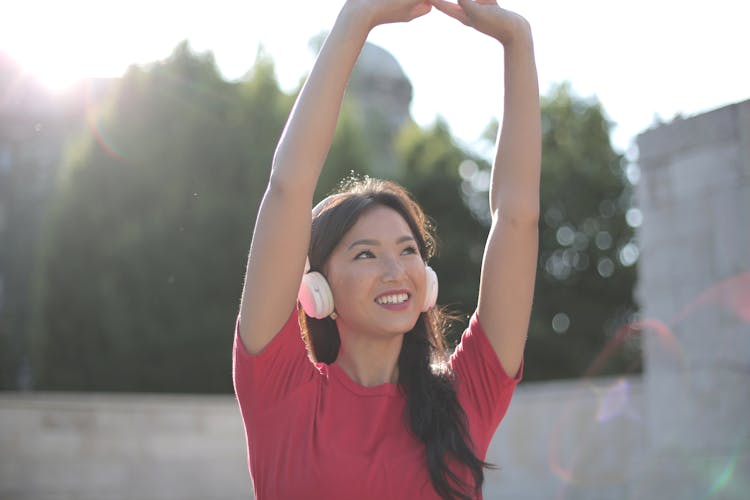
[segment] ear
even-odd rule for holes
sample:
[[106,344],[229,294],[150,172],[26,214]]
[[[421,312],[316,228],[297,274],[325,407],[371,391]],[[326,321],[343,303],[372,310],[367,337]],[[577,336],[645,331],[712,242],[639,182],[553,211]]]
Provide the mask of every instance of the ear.
[[438,279],[436,273],[429,265],[425,264],[425,299],[422,310],[425,313],[436,305],[438,293]]
[[321,273],[315,272],[310,272],[303,275],[298,294],[298,299],[301,304],[303,309],[308,316],[319,319],[329,316],[334,310],[333,296],[329,285],[325,278]]

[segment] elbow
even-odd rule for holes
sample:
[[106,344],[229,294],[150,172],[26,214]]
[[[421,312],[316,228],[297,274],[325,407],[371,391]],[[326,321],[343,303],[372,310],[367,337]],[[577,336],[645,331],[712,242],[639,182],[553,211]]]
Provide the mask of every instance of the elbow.
[[506,205],[501,204],[496,206],[491,213],[493,221],[502,221],[516,227],[529,227],[538,228],[540,216],[540,209],[538,203],[526,203],[522,204]]
[[505,219],[508,220],[511,225],[518,227],[523,227],[528,228],[534,231],[538,231],[539,223],[539,217],[538,213],[536,214],[506,214]]
[[293,180],[286,176],[277,169],[276,168],[272,168],[267,187],[267,195],[276,196],[283,196],[293,190]]
[[290,197],[300,197],[307,193],[311,196],[315,186],[314,180],[308,179],[302,172],[290,171],[285,171],[286,169],[277,168],[277,165],[273,165],[271,171],[266,192],[266,196],[281,197],[281,198]]
[[273,203],[274,205],[289,206],[295,201],[304,199],[303,192],[300,186],[295,183],[293,179],[287,179],[282,176],[274,175],[272,172],[263,197],[264,203]]

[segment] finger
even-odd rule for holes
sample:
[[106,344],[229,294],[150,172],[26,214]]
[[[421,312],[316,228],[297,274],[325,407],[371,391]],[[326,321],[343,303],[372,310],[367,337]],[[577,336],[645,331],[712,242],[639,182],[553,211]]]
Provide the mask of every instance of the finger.
[[477,2],[473,0],[457,0],[458,5],[466,12],[473,12],[475,7],[477,6]]
[[465,24],[468,24],[469,20],[462,8],[462,7],[457,4],[450,2],[446,0],[429,0],[430,2],[435,8],[451,17],[456,19]]
[[468,21],[469,25],[474,27],[493,12],[500,8],[495,0],[457,0],[459,6],[463,11]]
[[411,13],[410,20],[412,20],[425,15],[431,11],[432,5],[427,1],[423,1],[418,5],[413,8]]
[[472,16],[486,6],[491,5],[497,6],[497,0],[457,0],[458,4],[464,11],[468,16]]

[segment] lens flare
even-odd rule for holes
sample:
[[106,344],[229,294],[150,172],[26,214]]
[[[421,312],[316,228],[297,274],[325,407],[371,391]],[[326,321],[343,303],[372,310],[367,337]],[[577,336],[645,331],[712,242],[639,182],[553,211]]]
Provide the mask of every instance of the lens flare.
[[[622,484],[629,480],[626,468],[617,469],[616,464],[610,464],[612,452],[607,446],[612,446],[611,434],[643,435],[646,430],[634,397],[633,381],[626,377],[615,379],[595,379],[603,371],[609,361],[634,337],[655,336],[658,344],[684,376],[684,383],[692,390],[686,354],[674,332],[695,320],[697,315],[719,310],[727,313],[743,324],[750,324],[750,273],[743,273],[717,283],[700,293],[669,319],[648,318],[626,324],[619,328],[598,356],[592,362],[580,384],[580,390],[595,394],[591,405],[585,397],[572,398],[558,414],[548,445],[548,467],[563,482],[557,496],[561,499],[574,491],[576,486],[598,486]],[[738,483],[743,477],[737,473],[738,460],[746,456],[750,427],[739,428],[735,447],[718,470],[702,470],[708,499],[729,493],[733,494],[749,486]],[[590,420],[589,426],[581,433],[579,422],[583,415]],[[597,461],[597,476],[587,473],[587,465]],[[632,446],[621,438],[620,446]]]
[[102,126],[102,118],[101,105],[94,96],[95,90],[91,81],[86,81],[84,90],[85,94],[85,101],[86,123],[96,142],[106,154],[112,158],[120,161],[124,160],[124,156],[117,148]]
[[750,323],[750,271],[733,277],[720,282],[702,293],[692,302],[683,308],[677,315],[674,320],[675,323],[679,323],[693,314],[699,309],[710,306],[721,306],[725,309],[733,313],[745,323]]
[[681,367],[685,367],[685,355],[683,350],[679,343],[676,339],[670,327],[662,321],[655,319],[645,319],[638,321],[626,324],[619,328],[613,337],[598,356],[594,360],[585,374],[584,379],[588,379],[601,373],[608,360],[622,348],[625,341],[635,335],[643,336],[644,333],[655,333],[661,344],[668,352],[670,352]]
[[642,419],[629,404],[631,391],[631,384],[626,379],[622,378],[615,382],[612,386],[604,389],[594,389],[598,397],[598,406],[595,418],[598,423],[602,423],[610,421],[619,416],[624,416],[638,420]]
[[746,428],[736,441],[734,447],[733,452],[719,473],[715,474],[716,478],[710,486],[707,498],[711,499],[726,489],[734,481],[735,491],[727,494],[727,497],[732,497],[732,493],[746,497],[750,495],[750,484],[747,484],[748,479],[745,475],[741,478],[747,483],[745,485],[737,484],[737,477],[734,475],[738,460],[743,454],[743,445],[747,448],[747,441],[750,436],[750,429]]

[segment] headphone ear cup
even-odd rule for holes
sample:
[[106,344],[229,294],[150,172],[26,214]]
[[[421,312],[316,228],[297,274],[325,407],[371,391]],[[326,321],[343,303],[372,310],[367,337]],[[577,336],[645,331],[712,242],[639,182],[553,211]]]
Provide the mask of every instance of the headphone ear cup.
[[436,273],[429,265],[425,265],[426,282],[425,285],[425,300],[422,311],[426,312],[435,306],[436,304],[438,293],[438,279]]
[[298,294],[298,299],[301,304],[303,309],[308,316],[318,319],[322,319],[330,315],[334,309],[333,296],[329,285],[323,275],[317,272],[311,272],[303,275]]

